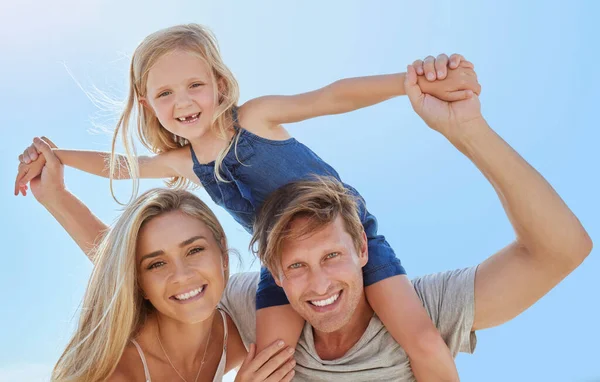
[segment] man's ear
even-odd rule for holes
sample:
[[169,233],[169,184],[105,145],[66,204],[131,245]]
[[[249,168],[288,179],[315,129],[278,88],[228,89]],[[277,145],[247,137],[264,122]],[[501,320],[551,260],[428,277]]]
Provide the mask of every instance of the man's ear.
[[362,244],[360,250],[359,256],[359,260],[361,268],[365,266],[367,264],[368,260],[368,242],[365,231],[363,229],[362,234]]
[[282,287],[281,279],[280,274],[281,276],[281,272],[279,270],[279,275],[275,276],[277,275],[272,274],[274,280],[277,286]]

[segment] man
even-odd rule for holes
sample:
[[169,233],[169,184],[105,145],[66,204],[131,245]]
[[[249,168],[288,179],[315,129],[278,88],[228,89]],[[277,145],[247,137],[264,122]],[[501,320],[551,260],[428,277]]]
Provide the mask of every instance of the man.
[[[499,325],[513,318],[536,302],[578,266],[591,251],[591,240],[578,220],[546,181],[488,126],[481,114],[479,100],[475,95],[464,101],[446,103],[420,92],[414,68],[409,65],[405,86],[413,108],[431,128],[441,133],[476,165],[497,191],[516,233],[515,241],[477,266],[418,278],[413,283],[416,291],[453,354],[474,351],[475,331]],[[413,380],[408,358],[374,315],[364,296],[361,268],[368,258],[364,234],[356,224],[356,204],[338,183],[322,179],[312,182],[297,182],[275,193],[265,204],[257,220],[254,240],[258,246],[259,255],[287,294],[292,306],[307,322],[296,351],[296,381],[336,381],[344,378],[350,381],[390,381]],[[87,253],[97,234],[106,227],[64,189],[61,166],[46,144],[37,139],[36,146],[46,156],[47,164],[40,178],[32,181],[31,190]],[[230,312],[246,343],[254,341],[254,300],[258,274],[239,274],[231,277],[231,285],[223,299],[223,306]],[[394,305],[394,296],[379,296]]]
[[[475,347],[475,331],[499,325],[513,318],[536,302],[579,265],[591,251],[591,240],[578,220],[546,181],[487,125],[480,112],[479,100],[474,96],[465,101],[446,103],[422,93],[417,85],[414,68],[409,67],[405,88],[414,109],[431,128],[441,133],[476,165],[496,190],[516,232],[517,239],[476,267],[431,275],[416,279],[413,284],[425,307],[454,355],[458,352],[472,352]],[[361,268],[368,260],[366,240],[353,200],[340,183],[333,180],[318,179],[290,184],[275,192],[265,203],[257,219],[253,241],[258,247],[258,255],[283,288],[292,306],[307,322],[296,351],[296,380],[400,381],[413,379],[408,359],[369,307],[363,289]],[[253,308],[251,301],[257,282],[256,274],[232,277],[233,286],[222,301],[225,307],[236,312],[232,317],[249,317],[236,323],[241,333],[251,333]],[[390,304],[400,300],[395,296],[379,296]]]

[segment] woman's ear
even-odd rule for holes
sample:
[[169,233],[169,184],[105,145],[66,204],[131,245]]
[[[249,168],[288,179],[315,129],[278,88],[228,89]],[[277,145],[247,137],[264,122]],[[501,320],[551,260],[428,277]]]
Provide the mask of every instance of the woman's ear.
[[221,247],[222,248],[224,249],[224,253],[222,257],[222,263],[224,270],[227,270],[229,266],[229,251],[227,247],[227,243],[225,237],[222,237],[220,241]]

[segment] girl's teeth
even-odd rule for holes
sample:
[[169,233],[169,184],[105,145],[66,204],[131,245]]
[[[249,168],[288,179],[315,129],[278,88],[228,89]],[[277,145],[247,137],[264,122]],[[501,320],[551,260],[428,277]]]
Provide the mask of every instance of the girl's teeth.
[[193,120],[198,118],[199,117],[199,113],[196,113],[196,114],[186,117],[182,117],[176,118],[182,122]]

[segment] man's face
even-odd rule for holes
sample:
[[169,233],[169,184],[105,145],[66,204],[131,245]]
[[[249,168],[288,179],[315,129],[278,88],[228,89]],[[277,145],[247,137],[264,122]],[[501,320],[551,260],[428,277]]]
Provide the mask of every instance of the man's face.
[[[362,268],[368,260],[366,237],[363,231],[363,245],[360,251],[357,250],[351,237],[347,232],[342,218],[338,216],[333,222],[313,233],[295,240],[285,240],[282,247],[281,271],[278,278],[278,284],[282,286],[293,308],[318,331],[328,333],[336,331],[345,326],[351,319],[359,303],[365,299],[363,285]],[[291,230],[302,229],[310,221],[306,218],[297,218],[290,225]]]

